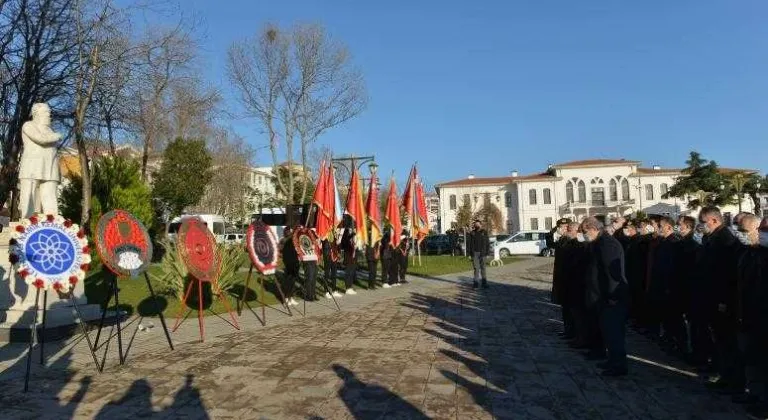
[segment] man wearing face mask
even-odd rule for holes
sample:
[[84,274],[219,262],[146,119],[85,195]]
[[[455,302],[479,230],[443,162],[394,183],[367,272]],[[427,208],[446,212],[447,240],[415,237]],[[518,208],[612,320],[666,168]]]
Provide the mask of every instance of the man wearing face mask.
[[699,218],[704,227],[707,237],[702,252],[702,276],[700,284],[705,294],[703,303],[707,312],[711,315],[710,323],[714,334],[719,380],[708,384],[708,387],[730,395],[742,393],[745,383],[744,373],[741,367],[737,338],[737,316],[734,305],[737,294],[736,257],[740,244],[731,231],[724,225],[722,213],[717,207],[709,206],[700,211]]
[[654,236],[654,230],[650,220],[645,219],[637,221],[639,228],[633,242],[627,258],[632,269],[627,271],[628,279],[631,289],[633,317],[634,325],[639,333],[643,334],[647,333],[648,319],[648,309],[646,303],[646,286],[649,264],[648,265],[650,244]]
[[674,221],[668,217],[662,217],[659,224],[658,236],[659,240],[654,253],[648,293],[649,306],[656,308],[653,312],[654,317],[651,321],[651,330],[654,336],[659,336],[661,326],[665,327],[662,339],[662,344],[666,350],[672,350],[676,345],[679,349],[682,343],[677,343],[674,337],[680,337],[680,329],[684,328],[682,324],[682,318],[678,320],[674,315],[673,307],[672,292],[678,280],[676,276],[677,252],[678,248],[677,244],[678,239],[674,234]]
[[586,269],[589,257],[587,243],[579,240],[579,230],[580,224],[576,222],[569,222],[566,228],[565,235],[560,246],[566,259],[564,263],[567,268],[567,273],[564,293],[567,306],[570,310],[573,322],[575,339],[569,344],[572,348],[581,349],[590,349],[590,340],[596,333],[597,337],[594,341],[602,345],[602,340],[599,335],[599,324],[595,321],[593,326],[587,323],[588,319],[585,307],[585,283]]
[[623,248],[617,240],[603,231],[602,223],[594,217],[589,217],[582,222],[581,228],[586,239],[590,244],[590,261],[587,274],[587,289],[588,303],[593,302],[600,311],[600,325],[608,356],[608,360],[598,366],[605,370],[601,373],[605,376],[623,376],[627,374],[627,364],[625,334],[625,327],[629,294],[627,282],[625,277],[624,256]]
[[736,313],[738,321],[738,343],[744,366],[750,392],[732,397],[735,403],[758,403],[765,394],[766,378],[761,371],[760,366],[766,350],[760,346],[760,314],[764,300],[762,294],[763,287],[761,283],[766,264],[765,248],[759,246],[759,230],[760,220],[756,215],[746,214],[739,218],[738,231],[743,234],[743,246],[739,252],[737,267],[737,282],[738,294],[736,306]]
[[[698,256],[700,245],[694,238],[694,232],[696,224],[695,219],[689,216],[683,216],[678,219],[678,233],[680,237],[678,244],[678,254],[676,266],[676,285],[672,293],[672,300],[677,305],[672,316],[685,319],[691,332],[690,342],[693,347],[693,353],[690,353],[687,345],[683,345],[679,348],[683,351],[685,359],[696,365],[702,365],[708,358],[709,353],[703,352],[705,356],[701,357],[702,351],[697,351],[694,336],[695,328],[701,328],[700,324],[694,325],[694,320],[691,314],[692,295],[698,266]],[[677,343],[688,343],[688,329],[683,328],[676,339]],[[708,334],[708,331],[702,330],[698,334]]]
[[485,258],[489,253],[490,244],[487,232],[483,229],[480,220],[475,220],[473,224],[472,231],[468,234],[467,243],[468,255],[472,258],[474,273],[473,284],[473,288],[478,288],[478,280],[481,280],[483,289],[488,287],[485,268]]

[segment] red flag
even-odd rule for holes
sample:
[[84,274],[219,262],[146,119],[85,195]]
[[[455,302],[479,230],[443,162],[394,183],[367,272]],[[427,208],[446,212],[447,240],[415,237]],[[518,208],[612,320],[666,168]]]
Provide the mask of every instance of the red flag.
[[[414,212],[414,200],[415,184],[414,186],[415,178],[415,166],[413,166],[406,184],[405,190],[402,197],[402,205],[404,208],[405,212],[409,217],[411,219]],[[413,225],[413,220],[410,220],[410,224]]]
[[398,247],[400,240],[400,235],[402,231],[402,226],[400,216],[400,210],[398,204],[396,187],[394,177],[392,177],[390,181],[389,190],[387,199],[386,212],[385,217],[391,226],[391,243],[393,247]]
[[370,246],[372,246],[378,242],[382,236],[381,219],[378,196],[379,194],[376,176],[372,175],[370,182],[367,200],[366,203],[366,211],[371,224]]
[[358,243],[358,247],[360,247],[368,242],[367,228],[366,223],[366,214],[362,195],[360,178],[356,168],[353,168],[352,177],[350,181],[350,186],[347,201],[346,212],[354,221],[356,232],[356,240]]
[[325,162],[321,162],[320,175],[319,175],[312,202],[317,208],[317,218],[315,226],[316,232],[319,238],[326,238],[333,227],[333,221],[332,217],[333,211],[333,202],[328,200],[329,196],[329,173],[326,169]]
[[416,235],[418,241],[423,240],[429,233],[429,228],[428,215],[426,205],[425,196],[422,183],[418,181],[416,191],[416,210],[414,213],[417,224],[415,231],[417,232]]

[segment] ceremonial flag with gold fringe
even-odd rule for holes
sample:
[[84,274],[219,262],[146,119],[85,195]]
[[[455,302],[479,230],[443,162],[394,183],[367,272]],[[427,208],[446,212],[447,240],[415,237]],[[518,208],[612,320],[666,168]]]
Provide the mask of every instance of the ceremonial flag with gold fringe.
[[398,247],[400,240],[400,235],[402,231],[402,225],[400,217],[400,209],[398,204],[397,193],[394,177],[391,177],[387,199],[386,210],[385,216],[391,227],[391,243],[393,247]]
[[362,248],[368,241],[367,228],[366,223],[367,221],[365,208],[363,200],[361,184],[360,178],[356,168],[353,169],[347,200],[346,213],[353,219],[356,231],[356,242],[358,249]]
[[369,246],[373,246],[382,239],[381,216],[379,206],[379,200],[378,198],[379,192],[376,175],[372,174],[369,186],[368,194],[366,202],[366,210],[371,226],[369,242]]

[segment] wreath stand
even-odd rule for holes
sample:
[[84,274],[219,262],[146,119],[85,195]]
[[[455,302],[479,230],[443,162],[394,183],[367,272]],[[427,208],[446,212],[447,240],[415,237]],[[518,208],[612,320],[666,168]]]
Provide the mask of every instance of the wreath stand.
[[[97,349],[100,336],[105,320],[110,301],[114,298],[117,315],[117,330],[118,346],[119,364],[123,365],[125,361],[125,356],[123,352],[122,341],[121,321],[119,305],[119,298],[118,275],[112,274],[108,292],[102,313],[95,341],[92,347],[94,353]],[[161,309],[158,304],[156,295],[153,289],[147,272],[145,271],[143,275],[150,293],[150,296],[154,304],[155,309],[158,313],[164,332],[170,348],[173,352],[174,347]],[[104,365],[96,364],[100,372],[103,371]]]
[[[183,322],[182,317],[184,310],[184,305],[187,305],[187,301],[191,293],[193,285],[197,283],[198,293],[198,320],[201,342],[204,342],[205,330],[203,315],[204,311],[203,306],[203,284],[206,282],[189,274],[194,280],[189,282],[184,298],[178,312],[172,332],[174,332],[180,327]],[[229,324],[239,331],[240,329],[235,316],[226,298],[223,294],[216,281],[210,281],[212,294],[222,301],[230,316],[233,322]],[[191,306],[187,314],[192,311]],[[213,298],[211,303],[213,305]]]
[[[43,366],[45,362],[44,343],[45,345],[45,330],[47,311],[47,298],[48,290],[44,291],[43,303],[42,334],[38,337],[37,336],[37,326],[39,306],[40,288],[36,288],[35,304],[34,311],[34,320],[30,330],[29,345],[27,355],[27,359],[24,392],[28,392],[29,379],[31,371],[32,355],[35,339],[37,338],[40,344],[40,362]],[[76,322],[80,327],[82,336],[84,336],[88,344],[94,363],[101,373],[96,355],[91,344],[90,337],[83,323],[83,317],[71,290],[68,295],[72,303],[76,312]]]
[[[262,315],[260,319],[254,311],[252,307],[247,303],[246,298],[249,290],[248,287],[251,280],[254,266],[252,262],[251,264],[244,285],[243,293],[242,293],[237,305],[237,311],[239,316],[241,316],[243,307],[247,306],[264,327],[266,324],[266,307],[277,310],[277,309],[270,305],[267,305],[264,299],[265,292],[264,285],[264,275],[260,276],[258,280],[260,291],[258,295],[258,303],[260,304]],[[286,308],[289,316],[293,316],[291,309],[283,292],[279,280],[275,276],[275,283],[282,301],[282,306]]]

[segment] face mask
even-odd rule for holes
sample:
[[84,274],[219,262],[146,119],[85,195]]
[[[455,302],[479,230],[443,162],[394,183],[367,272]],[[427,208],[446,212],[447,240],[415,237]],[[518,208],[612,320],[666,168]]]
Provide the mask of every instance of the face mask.
[[702,244],[703,235],[702,233],[697,231],[692,235],[692,239],[699,244]]
[[678,226],[674,226],[673,228],[673,232],[676,233],[680,233],[680,227]]
[[645,232],[648,234],[653,234],[655,232],[655,228],[651,225],[647,225],[645,228]]
[[737,239],[743,244],[748,246],[752,245],[752,243],[748,236],[748,234],[744,232],[738,231],[736,231],[735,234]]
[[630,233],[628,229],[623,229],[622,232],[624,236],[630,236]]
[[585,241],[585,237],[583,233],[579,233],[578,232],[577,237],[578,242],[583,242]]
[[759,235],[759,245],[762,247],[768,247],[768,232],[760,232]]

